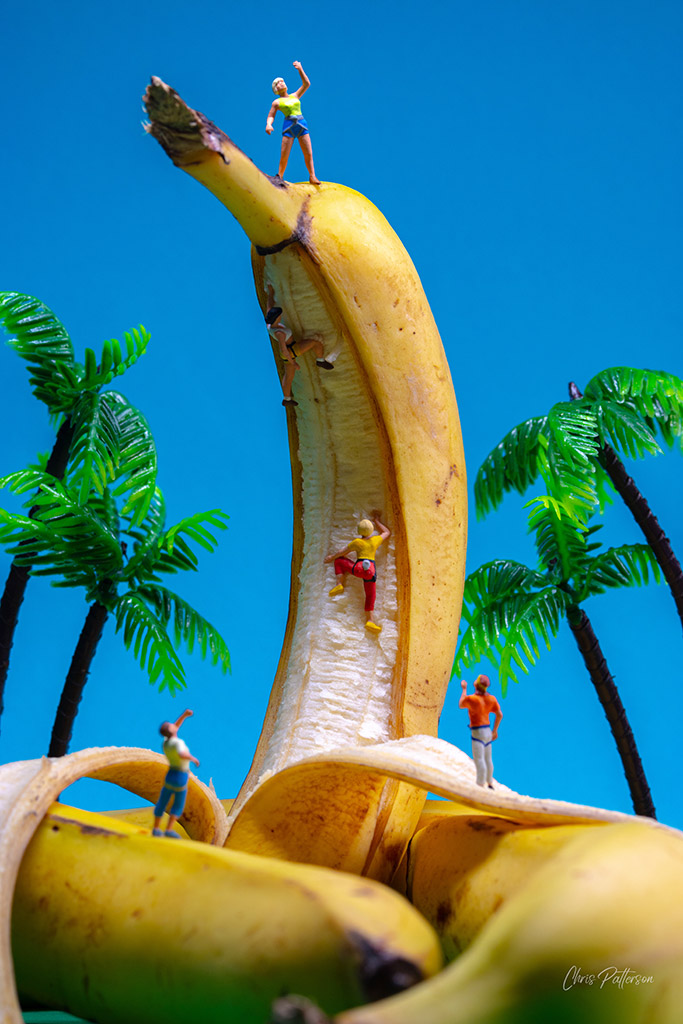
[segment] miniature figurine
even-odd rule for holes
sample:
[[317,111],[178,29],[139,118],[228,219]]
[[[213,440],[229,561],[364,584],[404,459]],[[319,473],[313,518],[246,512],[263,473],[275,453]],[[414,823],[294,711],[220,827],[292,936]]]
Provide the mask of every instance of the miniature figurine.
[[270,134],[274,131],[273,122],[278,111],[282,111],[284,118],[282,141],[278,177],[283,178],[295,137],[299,140],[311,184],[319,185],[320,181],[315,174],[311,141],[308,126],[302,115],[300,99],[303,94],[310,86],[310,82],[299,61],[294,61],[293,66],[299,73],[303,84],[293,93],[289,94],[283,78],[276,78],[272,83],[272,90],[278,97],[272,104],[267,119],[265,131]]
[[311,349],[315,351],[317,366],[324,369],[334,369],[333,363],[326,359],[324,353],[324,348],[319,335],[313,335],[298,342],[292,342],[292,330],[281,321],[282,308],[275,303],[273,286],[269,283],[266,287],[268,304],[265,319],[268,332],[278,345],[281,357],[286,362],[281,382],[283,393],[283,406],[289,405],[294,406],[299,405],[291,395],[292,383],[296,370],[300,368],[295,357],[304,353]]
[[[198,767],[200,763],[190,752],[183,740],[178,737],[178,731],[185,719],[193,715],[193,710],[186,709],[175,722],[163,722],[160,727],[160,734],[165,737],[163,744],[163,751],[169,762],[169,767],[161,793],[154,810],[154,820],[153,835],[180,838],[179,834],[173,831],[173,827],[183,811],[186,800],[190,761]],[[160,826],[162,817],[170,804],[168,824],[164,833]]]
[[[491,747],[492,742],[497,739],[498,727],[503,717],[497,698],[487,692],[490,682],[486,675],[479,675],[474,682],[475,694],[467,695],[467,681],[461,680],[462,693],[459,702],[459,707],[468,710],[469,714],[472,745],[472,754],[475,764],[477,785],[484,787],[485,781],[489,788],[493,789],[493,767]],[[490,725],[490,713],[496,714],[493,730]]]
[[[373,620],[376,594],[376,577],[375,554],[380,545],[391,536],[391,531],[376,518],[361,520],[358,525],[359,536],[353,540],[342,550],[325,558],[324,563],[334,562],[335,574],[343,578],[329,591],[329,597],[343,593],[345,584],[344,579],[346,575],[352,575],[363,580],[365,596],[366,630],[377,635],[383,628]],[[352,551],[356,553],[355,562],[345,556]],[[380,532],[374,534],[375,529]]]

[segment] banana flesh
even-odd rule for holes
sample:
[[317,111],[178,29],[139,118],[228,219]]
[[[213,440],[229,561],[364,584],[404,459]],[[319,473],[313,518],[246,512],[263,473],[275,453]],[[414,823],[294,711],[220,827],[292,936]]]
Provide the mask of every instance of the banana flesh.
[[402,897],[377,883],[325,869],[277,861],[194,842],[154,839],[147,831],[112,818],[54,804],[31,842],[18,874],[13,913],[13,950],[19,992],[41,1003],[112,1024],[172,1024],[186,1021],[260,1023],[267,1019],[270,1003],[284,992],[299,991],[332,1012],[388,994],[436,972],[442,964],[438,941],[431,927]]

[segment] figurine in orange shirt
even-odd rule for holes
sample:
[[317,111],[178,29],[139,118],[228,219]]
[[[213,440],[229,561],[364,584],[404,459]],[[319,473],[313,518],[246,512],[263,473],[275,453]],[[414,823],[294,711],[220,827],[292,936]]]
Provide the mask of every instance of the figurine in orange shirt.
[[[459,702],[459,708],[468,709],[472,742],[472,754],[475,764],[477,785],[484,786],[485,782],[493,790],[493,769],[491,745],[498,735],[498,727],[503,716],[497,699],[487,692],[490,682],[486,675],[479,675],[474,682],[475,694],[467,695],[467,681],[461,680],[462,693]],[[490,714],[495,713],[495,722],[492,730],[490,724]]]

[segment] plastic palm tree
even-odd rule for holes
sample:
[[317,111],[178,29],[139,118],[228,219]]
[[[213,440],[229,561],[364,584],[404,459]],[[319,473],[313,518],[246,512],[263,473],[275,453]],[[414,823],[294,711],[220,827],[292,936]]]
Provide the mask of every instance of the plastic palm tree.
[[612,487],[619,493],[639,525],[659,564],[670,589],[683,626],[683,570],[663,529],[623,464],[621,457],[635,458],[662,451],[659,440],[671,448],[683,438],[683,380],[669,373],[616,366],[601,372],[591,379],[582,394],[573,382],[569,387],[571,401],[555,404],[547,415],[533,417],[514,427],[489,454],[479,469],[475,483],[475,502],[478,516],[482,517],[499,505],[505,493],[512,490],[524,493],[548,463],[560,484],[566,507],[589,509],[596,500],[602,506],[609,500]]
[[214,530],[225,530],[227,515],[216,509],[190,516],[168,529],[163,496],[157,487],[142,523],[132,511],[120,513],[111,492],[106,486],[84,506],[77,486],[59,481],[48,473],[31,468],[0,479],[0,484],[21,495],[38,493],[28,501],[34,503],[31,517],[0,511],[0,542],[8,546],[12,556],[32,574],[55,577],[54,586],[84,588],[90,607],[72,659],[57,711],[47,756],[60,756],[67,752],[77,711],[90,668],[107,619],[112,615],[125,643],[148,674],[150,682],[173,693],[186,685],[184,669],[175,649],[184,643],[190,652],[196,647],[226,672],[230,666],[228,648],[218,631],[178,595],[161,584],[160,575],[198,569],[198,560],[193,544],[212,552],[217,544]]
[[630,587],[648,582],[650,574],[659,581],[660,571],[649,545],[624,545],[597,553],[601,545],[592,541],[598,528],[576,518],[575,511],[552,496],[543,496],[530,503],[529,527],[534,536],[540,564],[536,570],[514,561],[498,560],[486,563],[466,578],[462,620],[466,623],[456,655],[454,673],[475,665],[486,656],[499,670],[502,693],[506,692],[508,680],[517,681],[516,668],[526,673],[539,658],[541,641],[550,650],[551,638],[556,636],[564,619],[569,625],[610,726],[623,766],[636,813],[655,818],[655,810],[636,744],[622,701],[583,603],[610,588]]
[[[84,502],[92,488],[101,490],[107,482],[118,481],[115,491],[126,498],[125,508],[140,522],[145,515],[154,492],[156,477],[156,456],[153,438],[143,418],[118,392],[102,390],[132,365],[146,349],[150,334],[142,327],[125,334],[123,347],[115,338],[104,342],[99,363],[92,349],[86,349],[84,364],[76,361],[72,343],[65,328],[52,311],[34,297],[14,292],[0,292],[0,322],[13,336],[8,343],[28,365],[30,382],[34,395],[45,404],[57,428],[55,445],[43,468],[56,479],[61,481],[70,463],[74,479],[78,468],[79,492]],[[29,563],[14,559],[0,601],[0,716],[15,630],[29,575]]]

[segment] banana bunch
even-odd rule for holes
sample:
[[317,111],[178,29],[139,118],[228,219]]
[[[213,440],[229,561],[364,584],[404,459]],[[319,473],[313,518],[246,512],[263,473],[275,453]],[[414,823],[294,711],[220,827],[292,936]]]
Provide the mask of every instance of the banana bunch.
[[[673,830],[649,826],[643,819],[628,823],[547,828],[549,836],[538,844],[537,830],[517,831],[518,843],[506,842],[515,832],[497,825],[502,841],[484,856],[481,844],[491,845],[484,824],[478,857],[467,848],[470,865],[464,872],[459,865],[429,885],[421,883],[416,903],[444,898],[441,924],[449,944],[472,944],[439,975],[400,995],[335,1016],[333,1024],[541,1024],[553,1021],[580,1024],[679,1024],[683,997],[683,836]],[[461,906],[469,919],[461,930],[453,918]],[[527,855],[530,869],[527,879],[520,870]],[[492,900],[501,904],[486,918]],[[479,920],[475,922],[477,902],[481,903]],[[456,859],[462,847],[450,850]]]
[[[57,794],[80,775],[108,778],[155,802],[166,762],[149,751],[110,749],[0,767],[0,1024],[21,1022],[9,950],[12,889],[18,877],[14,930],[20,984],[28,993],[108,1023],[167,1019],[174,1003],[188,1020],[219,1019],[265,1024],[272,996],[297,991],[302,999],[277,1004],[274,1020],[320,1021],[329,1012],[339,1024],[468,1024],[549,1020],[673,1024],[681,993],[674,968],[681,955],[681,835],[620,813],[476,786],[472,759],[436,735],[455,648],[464,576],[466,533],[465,469],[455,397],[442,345],[414,266],[382,214],[361,195],[334,183],[292,185],[263,175],[223,132],[155,78],[145,94],[151,132],[177,165],[210,189],[237,219],[250,239],[257,297],[263,311],[271,287],[295,338],[318,335],[335,372],[323,374],[304,356],[295,382],[297,405],[286,413],[293,478],[294,531],[290,610],[282,654],[254,761],[238,796],[225,806],[193,777],[182,825],[196,843],[151,841],[137,826],[56,810],[26,851]],[[375,515],[393,530],[378,557],[380,635],[364,631],[361,587],[327,599],[333,576],[324,556],[344,546],[357,519]],[[598,993],[578,981],[563,989],[566,971],[597,975],[610,965],[653,974],[627,1010],[613,990]],[[410,991],[354,1009],[343,1009],[386,993],[384,963],[396,989],[424,976]],[[30,948],[43,959],[36,989],[28,989]],[[437,934],[452,964],[438,973]],[[383,885],[393,879],[421,916]],[[452,802],[424,809],[428,791]],[[47,911],[54,928],[41,928]]]
[[332,1012],[390,994],[438,971],[442,954],[432,928],[408,902],[384,885],[339,872],[231,851],[199,842],[154,840],[147,831],[101,815],[53,804],[24,855],[14,897],[13,954],[19,991],[45,1005],[60,1006],[103,1022],[127,1021],[131,1024],[170,1024],[193,1020],[219,1024],[267,1019],[271,1003],[284,992],[301,992]]

